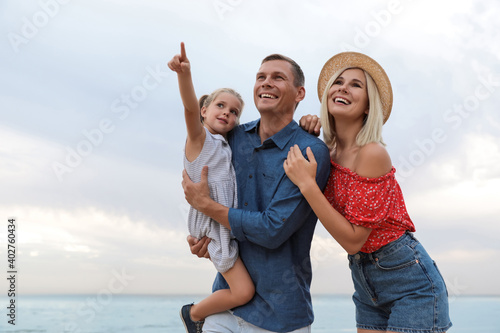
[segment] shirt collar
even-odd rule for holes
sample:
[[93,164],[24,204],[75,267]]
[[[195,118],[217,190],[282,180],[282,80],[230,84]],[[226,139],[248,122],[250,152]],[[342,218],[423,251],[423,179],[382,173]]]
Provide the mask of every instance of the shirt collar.
[[[263,146],[270,142],[274,142],[274,144],[282,150],[286,147],[287,144],[291,139],[295,130],[299,127],[295,120],[292,120],[289,124],[277,133],[272,136],[264,141]],[[244,131],[248,133],[253,133],[257,134],[257,130],[260,123],[260,119],[244,124]]]

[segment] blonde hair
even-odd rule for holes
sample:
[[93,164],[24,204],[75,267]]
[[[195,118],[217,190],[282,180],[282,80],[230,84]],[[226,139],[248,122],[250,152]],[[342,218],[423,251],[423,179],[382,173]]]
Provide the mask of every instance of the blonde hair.
[[[383,116],[383,110],[380,95],[376,85],[371,76],[361,68],[360,69],[364,72],[367,84],[367,91],[369,106],[369,111],[364,120],[362,129],[361,129],[356,138],[356,145],[363,146],[372,142],[380,143],[385,145],[382,138]],[[335,80],[347,69],[357,68],[357,67],[348,68],[339,69],[336,73],[335,72],[328,82],[323,93],[320,111],[320,119],[323,130],[323,134],[324,140],[328,147],[332,148],[336,147],[335,118],[328,112],[328,93]]]
[[[204,107],[208,107],[217,97],[219,95],[222,93],[227,93],[231,94],[236,97],[239,101],[241,105],[241,109],[239,110],[238,117],[238,122],[244,107],[244,102],[240,94],[233,89],[229,88],[219,88],[214,91],[210,94],[201,96],[199,100],[199,104],[200,110]],[[202,123],[204,122],[204,118],[203,118],[200,113],[200,118]]]

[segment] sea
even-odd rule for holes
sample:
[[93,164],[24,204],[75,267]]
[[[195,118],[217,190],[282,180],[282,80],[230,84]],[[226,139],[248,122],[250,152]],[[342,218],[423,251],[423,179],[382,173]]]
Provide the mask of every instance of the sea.
[[[185,331],[179,316],[179,311],[182,305],[201,300],[204,296],[188,295],[164,295],[160,296],[142,295],[114,295],[102,293],[98,295],[21,295],[15,299],[15,309],[9,309],[9,300],[3,297],[1,302],[4,314],[0,318],[0,332],[5,333],[110,333],[114,332],[127,333],[181,333]],[[453,326],[448,332],[455,333],[500,333],[500,297],[486,296],[461,296],[450,299],[450,310]],[[333,333],[356,332],[354,316],[354,306],[349,295],[313,295],[313,303],[315,318],[312,328],[312,333]]]

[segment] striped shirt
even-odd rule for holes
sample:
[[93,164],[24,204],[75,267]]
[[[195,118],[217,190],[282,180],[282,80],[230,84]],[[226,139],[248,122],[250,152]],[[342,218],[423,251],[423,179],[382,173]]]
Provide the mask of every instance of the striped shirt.
[[[231,162],[232,158],[232,154],[231,149],[225,138],[219,134],[212,134],[205,128],[206,134],[206,138],[202,149],[198,157],[190,163],[184,155],[184,166],[190,178],[194,182],[200,182],[202,169],[205,165],[208,166],[208,180],[211,198],[215,201],[229,208],[237,207],[237,202],[236,181],[235,172]],[[206,236],[212,239],[208,247],[210,257],[216,268],[220,272],[224,273],[233,266],[238,256],[238,246],[236,241],[232,235],[231,231],[209,217],[190,207],[188,218],[188,230],[192,236],[199,239]]]

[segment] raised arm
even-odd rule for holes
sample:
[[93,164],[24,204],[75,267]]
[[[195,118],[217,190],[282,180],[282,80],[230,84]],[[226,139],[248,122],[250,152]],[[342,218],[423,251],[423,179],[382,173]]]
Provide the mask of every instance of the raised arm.
[[177,73],[179,89],[181,97],[184,107],[187,132],[187,149],[190,142],[197,142],[203,144],[204,140],[205,131],[203,130],[203,126],[200,120],[200,108],[196,96],[192,79],[190,67],[190,63],[187,57],[183,41],[181,44],[181,53],[174,56],[168,63],[168,67],[173,71]]

